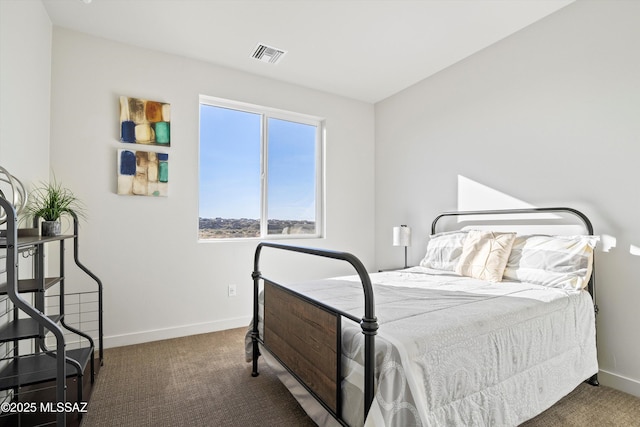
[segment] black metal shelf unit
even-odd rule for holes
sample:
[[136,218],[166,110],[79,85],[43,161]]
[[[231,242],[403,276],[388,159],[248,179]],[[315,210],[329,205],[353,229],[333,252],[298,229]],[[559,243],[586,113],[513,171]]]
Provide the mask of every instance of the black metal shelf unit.
[[[0,208],[7,213],[6,230],[2,230],[5,236],[0,238],[0,249],[4,249],[6,283],[0,283],[0,296],[7,296],[12,305],[10,317],[0,327],[0,344],[5,343],[13,345],[0,363],[0,391],[7,393],[15,400],[19,399],[19,391],[21,387],[48,382],[55,382],[55,401],[66,403],[66,379],[77,376],[77,400],[82,402],[83,390],[83,377],[89,367],[91,384],[95,376],[95,342],[91,335],[66,321],[65,314],[65,241],[73,239],[74,263],[95,282],[95,288],[89,291],[97,295],[97,326],[99,363],[103,364],[102,289],[101,280],[78,260],[78,219],[74,216],[74,234],[49,237],[32,236],[18,237],[17,220],[15,211],[9,202],[0,196]],[[59,244],[59,277],[45,277],[45,244]],[[33,256],[33,272],[28,279],[18,279],[18,264],[19,254]],[[58,300],[56,305],[58,313],[45,313],[52,308],[45,302],[47,291],[56,285],[59,292],[52,297]],[[56,413],[56,426],[66,426],[66,413]],[[77,348],[67,349],[67,338],[71,335]],[[19,343],[32,339],[27,351]],[[49,348],[48,343],[55,340],[55,348]]]

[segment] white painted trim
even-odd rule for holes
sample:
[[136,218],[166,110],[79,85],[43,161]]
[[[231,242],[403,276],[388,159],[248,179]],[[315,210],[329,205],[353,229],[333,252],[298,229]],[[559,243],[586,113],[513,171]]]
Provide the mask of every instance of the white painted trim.
[[155,341],[218,331],[242,327],[249,327],[251,320],[251,316],[244,316],[242,317],[224,319],[216,321],[189,325],[184,325],[176,327],[138,332],[127,334],[108,336],[104,338],[104,348],[110,348]]
[[600,370],[598,374],[598,379],[601,384],[627,393],[640,397],[640,381],[609,372],[604,370]]

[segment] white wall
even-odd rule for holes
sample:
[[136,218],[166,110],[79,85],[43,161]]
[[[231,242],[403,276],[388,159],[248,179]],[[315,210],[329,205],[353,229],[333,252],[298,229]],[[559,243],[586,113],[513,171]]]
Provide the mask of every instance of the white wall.
[[[51,165],[59,181],[72,188],[87,205],[89,219],[81,227],[81,249],[83,261],[104,281],[106,345],[113,346],[247,325],[251,315],[253,254],[258,241],[197,243],[199,94],[203,94],[308,114],[326,118],[326,239],[296,240],[297,244],[347,250],[361,257],[365,265],[373,266],[374,188],[374,111],[371,105],[179,57],[117,43],[54,27],[53,38],[51,134]],[[169,198],[116,195],[116,153],[118,148],[141,148],[119,142],[119,98],[120,94],[171,103],[171,147],[165,150],[169,153]],[[295,258],[286,276],[293,277],[321,274],[302,260]],[[346,264],[327,265],[331,273],[349,271]],[[227,297],[227,284],[237,284],[237,298]],[[284,267],[275,260],[261,269],[267,275],[271,266]]]
[[48,178],[49,170],[50,78],[51,62],[51,23],[44,7],[39,1],[0,1],[0,164],[28,186]]
[[[640,222],[640,197],[636,187],[640,179],[640,51],[636,43],[640,38],[640,3],[629,1],[579,1],[524,30],[376,105],[376,259],[381,267],[401,263],[400,249],[391,246],[391,228],[403,222],[414,227],[414,244],[410,249],[410,261],[417,264],[425,251],[426,239],[432,218],[440,211],[461,208],[503,208],[521,204],[540,206],[567,205],[581,210],[592,219],[596,233],[604,236],[610,251],[597,253],[598,343],[602,382],[640,395],[640,342],[637,331],[640,320]],[[492,197],[488,205],[477,205],[477,196]]]

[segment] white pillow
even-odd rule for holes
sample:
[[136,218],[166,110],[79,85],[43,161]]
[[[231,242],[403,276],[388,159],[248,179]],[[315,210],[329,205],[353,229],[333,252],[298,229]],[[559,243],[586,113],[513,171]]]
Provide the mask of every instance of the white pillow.
[[462,253],[455,270],[458,274],[492,282],[500,282],[517,233],[503,232],[498,232],[475,230],[470,230],[464,242]]
[[578,290],[587,286],[592,272],[593,250],[599,240],[599,236],[560,236],[538,235],[524,235],[516,237],[504,274],[504,279],[515,280],[551,287]]
[[454,271],[462,251],[463,244],[468,232],[466,231],[450,231],[432,234],[428,243],[426,254],[420,262],[420,266],[430,268],[448,271]]

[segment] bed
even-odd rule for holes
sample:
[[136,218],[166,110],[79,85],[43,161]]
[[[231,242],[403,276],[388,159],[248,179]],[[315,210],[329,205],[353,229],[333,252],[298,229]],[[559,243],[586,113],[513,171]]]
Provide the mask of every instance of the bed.
[[[593,270],[593,251],[598,239],[587,216],[572,208],[534,208],[528,209],[443,213],[434,219],[426,254],[417,267],[369,274],[358,258],[349,253],[264,242],[257,246],[254,262],[254,320],[247,335],[247,358],[253,361],[252,374],[257,377],[259,356],[266,359],[317,425],[380,426],[478,425],[515,426],[543,412],[584,381],[597,385],[595,277]],[[284,285],[268,278],[259,270],[262,250],[294,252],[350,263],[357,274]],[[437,230],[445,222],[447,230]],[[575,234],[576,225],[584,231]]]

